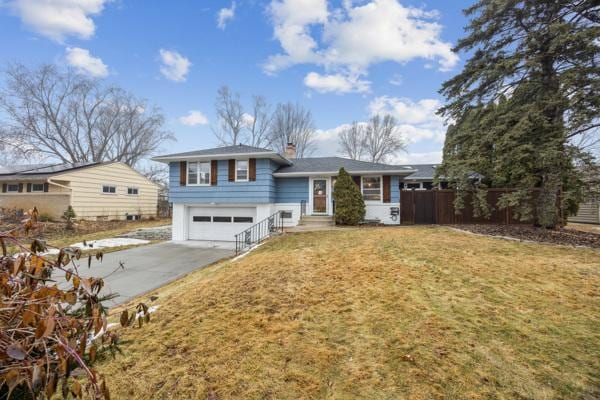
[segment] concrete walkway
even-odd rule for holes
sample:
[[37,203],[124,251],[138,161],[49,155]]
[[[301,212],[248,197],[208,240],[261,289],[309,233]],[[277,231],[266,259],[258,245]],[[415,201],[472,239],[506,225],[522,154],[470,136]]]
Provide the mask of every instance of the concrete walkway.
[[187,242],[166,242],[105,254],[102,263],[93,259],[91,268],[87,269],[87,258],[80,260],[79,273],[84,276],[103,277],[115,270],[122,261],[125,268],[117,271],[105,278],[105,287],[101,293],[119,293],[118,297],[105,304],[109,306],[118,305],[134,297],[157,288],[189,273],[213,263],[219,260],[233,255],[234,251],[229,243],[185,241]]

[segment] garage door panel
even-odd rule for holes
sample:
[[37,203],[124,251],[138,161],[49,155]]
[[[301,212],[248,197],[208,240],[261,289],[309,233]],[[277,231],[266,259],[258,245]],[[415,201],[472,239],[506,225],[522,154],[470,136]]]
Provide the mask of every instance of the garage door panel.
[[[188,215],[188,237],[192,240],[202,240],[231,241],[235,240],[235,235],[252,226],[256,221],[256,208],[250,207],[190,207]],[[229,217],[227,222],[218,221],[226,217]]]

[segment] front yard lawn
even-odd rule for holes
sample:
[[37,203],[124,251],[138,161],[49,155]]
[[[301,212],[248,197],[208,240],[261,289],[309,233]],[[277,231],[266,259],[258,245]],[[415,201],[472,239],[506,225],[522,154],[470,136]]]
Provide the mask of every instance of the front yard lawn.
[[145,296],[142,301],[161,306],[142,329],[122,333],[124,355],[104,360],[97,369],[107,376],[113,398],[158,399],[301,399],[317,398],[340,399],[360,398],[369,399],[505,399],[598,398],[600,394],[600,250],[572,248],[498,240],[461,233],[440,227],[410,227],[336,230],[285,235],[270,241],[238,261],[226,261],[196,272],[153,293],[159,297],[152,303]]

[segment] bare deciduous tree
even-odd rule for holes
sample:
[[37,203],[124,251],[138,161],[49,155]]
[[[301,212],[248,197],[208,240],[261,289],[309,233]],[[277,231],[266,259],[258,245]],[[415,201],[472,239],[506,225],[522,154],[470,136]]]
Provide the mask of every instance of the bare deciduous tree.
[[232,93],[230,89],[225,85],[218,89],[215,105],[218,121],[218,127],[213,128],[213,133],[222,145],[236,145],[241,143],[244,127],[247,126],[247,119],[244,113],[243,107],[241,103],[239,93]]
[[161,163],[153,162],[141,168],[141,173],[147,177],[151,181],[164,187],[168,187],[169,171],[168,165]]
[[315,143],[314,142],[315,131],[314,123],[311,112],[299,104],[286,103],[284,104],[278,104],[274,113],[271,126],[271,138],[272,144],[277,151],[284,154],[288,143],[293,143],[296,147],[296,157],[301,158],[309,156],[314,150]]
[[252,115],[247,114],[247,129],[249,133],[249,145],[257,147],[269,147],[271,143],[270,131],[269,130],[271,125],[272,117],[269,106],[266,100],[263,96],[258,96],[254,95],[252,103]]
[[163,129],[164,117],[158,108],[149,109],[146,103],[120,88],[103,86],[100,81],[84,77],[71,70],[60,70],[52,65],[45,65],[33,70],[17,63],[6,70],[6,86],[0,93],[0,109],[5,115],[0,140],[4,146],[19,151],[24,145],[28,152],[69,163],[109,161],[121,161],[131,165],[152,154],[164,141],[173,139],[173,135]]
[[405,144],[398,134],[397,129],[397,122],[393,116],[387,115],[383,117],[376,115],[371,118],[366,128],[365,139],[365,152],[371,162],[386,162],[389,158],[400,150],[405,150]]
[[355,160],[360,160],[365,153],[366,127],[363,123],[359,123],[354,121],[351,125],[343,129],[339,134],[338,141],[341,148],[342,155]]

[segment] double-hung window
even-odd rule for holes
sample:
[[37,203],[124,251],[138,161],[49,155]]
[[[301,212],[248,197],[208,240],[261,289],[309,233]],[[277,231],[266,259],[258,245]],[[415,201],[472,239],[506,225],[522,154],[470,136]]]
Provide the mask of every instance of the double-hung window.
[[363,176],[362,179],[362,189],[363,199],[366,201],[381,201],[382,197],[381,188],[382,190],[381,180],[381,176]]
[[187,173],[188,185],[210,185],[210,168],[211,170],[210,162],[191,162],[191,161],[187,163]]
[[7,192],[19,192],[19,184],[7,184]]
[[127,190],[128,195],[138,195],[139,193],[139,189],[136,187],[128,187]]
[[116,186],[114,185],[103,185],[102,188],[102,192],[105,194],[116,194]]
[[44,184],[42,183],[33,183],[31,186],[31,192],[44,192]]
[[248,160],[237,160],[236,163],[236,175],[235,180],[238,181],[248,181],[248,172],[249,166]]

